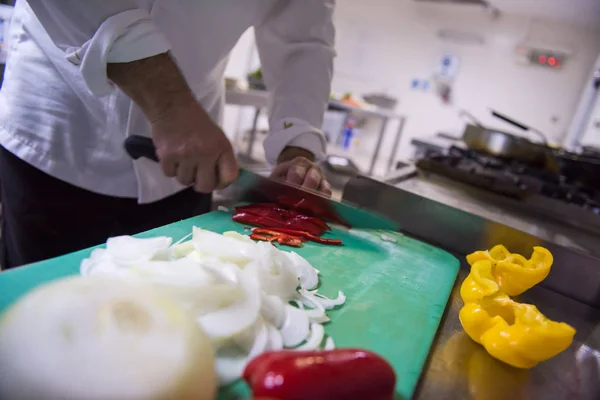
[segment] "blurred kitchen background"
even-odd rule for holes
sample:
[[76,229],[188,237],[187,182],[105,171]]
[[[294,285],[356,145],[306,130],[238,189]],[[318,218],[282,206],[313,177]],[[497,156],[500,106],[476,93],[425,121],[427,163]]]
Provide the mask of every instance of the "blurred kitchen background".
[[[575,135],[580,145],[600,146],[600,107],[582,132],[573,132],[572,126],[578,105],[590,84],[593,68],[600,55],[600,0],[373,0],[368,2],[358,1],[338,1],[335,16],[337,32],[337,52],[331,97],[350,107],[350,111],[333,100],[325,119],[324,129],[330,141],[330,154],[348,159],[362,173],[379,177],[385,177],[398,166],[437,149],[446,148],[455,143],[447,137],[460,138],[471,119],[462,110],[474,116],[482,125],[536,140],[536,136],[493,117],[490,110],[495,110],[543,132],[550,143],[558,146],[569,145]],[[265,112],[256,117],[254,105],[262,106],[267,100],[253,91],[246,93],[248,77],[250,87],[261,87],[258,70],[260,64],[252,31],[247,31],[231,54],[227,70],[229,94],[225,118],[225,129],[240,151],[258,162],[265,161],[261,144],[268,127]],[[256,134],[252,136],[252,127],[256,118]],[[335,158],[334,162],[347,165],[344,160]],[[370,112],[358,111],[351,107],[360,107]],[[386,108],[369,105],[369,100]]]
[[[351,176],[362,175],[548,240],[600,256],[597,243],[600,232],[600,0],[380,0],[362,1],[338,0],[336,9],[337,51],[330,104],[323,127],[328,139],[328,156],[323,165],[338,198]],[[264,108],[267,100],[252,30],[245,33],[230,55],[226,72],[226,104],[223,128],[234,144],[242,165],[268,175],[262,144],[269,126]],[[2,0],[0,6],[0,65],[5,57],[4,31],[9,23],[12,0]]]

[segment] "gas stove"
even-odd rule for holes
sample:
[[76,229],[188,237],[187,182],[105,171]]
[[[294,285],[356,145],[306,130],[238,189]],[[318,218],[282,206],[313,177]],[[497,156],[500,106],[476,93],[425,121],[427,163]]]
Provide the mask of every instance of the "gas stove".
[[600,232],[600,191],[594,188],[582,187],[568,181],[560,175],[546,169],[496,157],[472,150],[453,147],[445,154],[433,155],[418,161],[417,166],[422,172],[431,173],[468,184],[502,196],[507,199],[506,204],[563,223],[578,227],[589,228],[596,233]]

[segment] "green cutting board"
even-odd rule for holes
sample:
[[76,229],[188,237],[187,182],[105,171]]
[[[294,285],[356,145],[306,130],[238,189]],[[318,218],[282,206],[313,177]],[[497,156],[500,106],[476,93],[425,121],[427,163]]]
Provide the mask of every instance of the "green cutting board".
[[[328,246],[309,243],[297,251],[321,272],[320,293],[335,297],[340,289],[347,297],[347,304],[328,312],[332,321],[326,325],[326,333],[334,338],[337,347],[359,347],[371,350],[385,357],[393,366],[397,375],[396,398],[406,399],[412,396],[444,310],[459,267],[459,261],[447,252],[397,233],[389,232],[384,233],[397,242],[382,241],[382,230],[354,230],[348,231],[335,229],[328,236],[342,238],[344,246]],[[69,275],[78,274],[81,260],[89,255],[92,249],[87,249],[59,257],[0,273],[0,312],[20,296],[41,283]],[[214,212],[141,233],[137,237],[170,236],[176,241],[190,233],[194,225],[220,233],[231,230],[244,232],[244,226],[231,221],[229,213]],[[219,399],[249,398],[249,391],[241,381],[222,390]]]

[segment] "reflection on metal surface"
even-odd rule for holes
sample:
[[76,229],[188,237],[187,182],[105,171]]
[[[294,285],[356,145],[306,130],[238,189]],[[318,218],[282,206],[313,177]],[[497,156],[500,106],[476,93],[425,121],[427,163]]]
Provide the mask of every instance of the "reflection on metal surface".
[[600,306],[600,260],[591,256],[580,253],[490,220],[365,177],[358,177],[349,181],[345,188],[343,199],[370,210],[375,210],[399,224],[404,232],[455,253],[467,254],[477,249],[488,249],[497,244],[503,244],[513,252],[521,254],[530,254],[533,246],[541,245],[547,248],[553,253],[555,260],[551,273],[541,285],[575,299],[596,306]]
[[541,363],[529,370],[518,369],[505,364],[491,357],[482,346],[474,342],[464,333],[458,318],[458,313],[463,304],[459,294],[460,285],[469,272],[465,269],[461,269],[430,355],[429,362],[424,371],[415,398],[420,400],[481,399],[489,400],[504,399],[514,400],[529,399],[569,399],[588,400],[597,399],[600,392],[600,354],[598,347],[600,343],[600,310],[587,306],[541,287],[535,287],[519,297],[519,301],[536,305],[545,315],[554,320],[567,322],[578,330],[571,347],[550,360]]
[[352,205],[336,201],[315,191],[308,191],[298,186],[274,180],[243,169],[241,169],[239,178],[230,186],[221,192],[220,197],[228,199],[220,204],[226,207],[235,205],[240,202],[275,202],[302,211],[303,209],[313,215],[338,224],[360,228],[365,228],[397,230],[397,224],[375,212],[370,212],[356,208]]

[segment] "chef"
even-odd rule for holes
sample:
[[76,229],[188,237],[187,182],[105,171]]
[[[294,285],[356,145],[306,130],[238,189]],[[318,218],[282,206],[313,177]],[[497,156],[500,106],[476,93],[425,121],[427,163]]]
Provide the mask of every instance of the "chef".
[[[8,40],[9,54],[0,100],[0,177],[2,209],[2,268],[8,268],[45,259],[103,242],[109,236],[136,233],[209,211],[211,191],[231,184],[238,177],[238,166],[231,145],[219,125],[224,107],[224,72],[231,49],[246,29],[253,26],[264,78],[270,94],[269,111],[270,133],[264,143],[267,160],[275,166],[274,177],[330,194],[330,186],[314,161],[324,157],[325,141],[320,129],[328,100],[334,53],[333,0],[85,0],[19,0],[15,7]],[[145,159],[131,160],[122,147],[125,137],[136,134],[153,138],[161,164]]]

